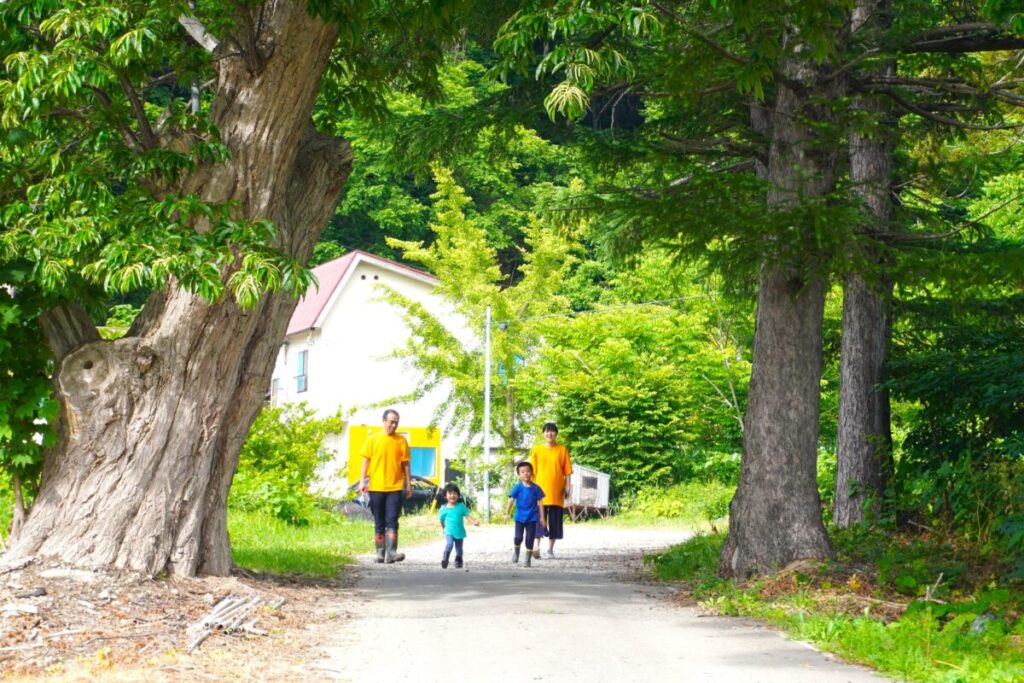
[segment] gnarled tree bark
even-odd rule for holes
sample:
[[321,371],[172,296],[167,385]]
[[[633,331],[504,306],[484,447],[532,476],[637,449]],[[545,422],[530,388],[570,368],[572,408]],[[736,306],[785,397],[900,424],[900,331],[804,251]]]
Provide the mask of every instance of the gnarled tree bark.
[[[127,337],[112,342],[100,341],[78,310],[61,310],[47,316],[47,333],[60,364],[56,382],[63,407],[56,446],[46,452],[39,496],[8,552],[7,563],[34,553],[81,565],[103,565],[155,574],[227,574],[232,566],[226,523],[226,500],[241,445],[260,407],[295,300],[284,294],[268,295],[248,311],[229,298],[210,303],[172,283],[152,296]],[[319,82],[336,37],[336,28],[308,15],[305,4],[294,0],[268,0],[262,7],[259,34],[221,43],[217,57],[218,78],[212,116],[232,156],[227,162],[199,169],[183,181],[185,191],[198,191],[209,202],[237,201],[242,219],[271,219],[279,231],[278,246],[300,259],[307,259],[339,196],[352,164],[348,143],[315,132],[310,118]]]
[[[830,557],[832,550],[821,518],[821,504],[816,485],[816,469],[822,353],[822,323],[826,282],[813,274],[818,256],[814,245],[803,245],[804,263],[795,265],[767,263],[761,269],[747,413],[744,418],[744,445],[739,486],[730,506],[729,535],[721,555],[719,569],[726,577],[773,571],[795,560]],[[769,210],[782,211],[793,207],[803,198],[822,197],[834,189],[836,175],[834,145],[819,144],[809,122],[829,121],[832,115],[826,107],[814,103],[812,95],[828,96],[836,84],[821,66],[793,58],[783,67],[789,83],[779,83],[770,124],[770,148],[767,172],[771,186],[767,200]]]

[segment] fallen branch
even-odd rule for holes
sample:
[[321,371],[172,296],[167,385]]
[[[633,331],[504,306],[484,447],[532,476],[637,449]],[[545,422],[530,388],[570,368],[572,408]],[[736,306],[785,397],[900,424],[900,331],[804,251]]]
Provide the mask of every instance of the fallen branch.
[[870,597],[853,594],[847,594],[843,597],[860,601],[884,606],[901,611],[906,611],[907,605],[903,603],[894,602]]
[[27,650],[34,649],[45,646],[46,643],[39,642],[41,643],[26,644],[6,647],[0,648],[0,652],[10,652]]
[[937,590],[944,576],[944,572],[940,572],[934,584],[926,588],[926,592],[923,600],[929,602],[933,602],[941,604],[944,604],[944,601],[933,597],[933,593]]
[[1,575],[17,571],[26,567],[34,561],[34,557],[27,557],[8,565],[0,565],[0,575]]
[[46,640],[73,635],[81,634],[84,631],[81,629],[68,629],[48,634],[44,637]]
[[[194,634],[185,652],[190,653],[196,649],[216,630],[222,630],[226,633],[244,632],[256,635],[266,635],[267,632],[257,628],[254,620],[249,620],[249,613],[262,602],[262,598],[256,597],[249,600],[238,598],[227,597],[219,602],[209,613],[193,624],[186,631]],[[284,604],[282,600],[275,604]]]

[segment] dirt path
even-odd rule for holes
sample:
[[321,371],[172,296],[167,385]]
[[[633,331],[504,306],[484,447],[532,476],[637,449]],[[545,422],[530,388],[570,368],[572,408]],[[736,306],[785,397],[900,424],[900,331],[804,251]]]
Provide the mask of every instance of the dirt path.
[[511,528],[471,529],[466,544],[466,569],[439,568],[441,542],[406,549],[406,562],[381,566],[361,557],[359,582],[337,606],[353,617],[338,624],[324,643],[324,656],[309,664],[310,678],[346,681],[578,681],[582,682],[679,681],[713,681],[809,683],[857,683],[884,680],[865,669],[841,663],[803,643],[789,641],[776,632],[746,620],[703,616],[695,608],[676,605],[668,588],[648,582],[641,560],[643,553],[685,539],[686,533],[675,531],[614,529],[573,525],[556,549],[559,560],[535,560],[532,569],[510,563]]

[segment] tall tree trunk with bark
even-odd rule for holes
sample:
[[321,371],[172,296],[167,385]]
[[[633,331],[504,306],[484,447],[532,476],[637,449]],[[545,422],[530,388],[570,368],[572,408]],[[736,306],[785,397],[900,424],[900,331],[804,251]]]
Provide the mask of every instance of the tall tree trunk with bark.
[[[795,265],[764,263],[760,279],[748,406],[744,421],[744,445],[739,486],[730,506],[729,535],[720,558],[720,574],[740,577],[775,570],[795,560],[830,557],[832,548],[824,528],[816,480],[816,469],[822,353],[822,324],[826,281],[813,274],[818,257],[814,245],[803,245],[805,263]],[[820,198],[833,190],[836,176],[834,145],[818,141],[810,123],[830,121],[831,112],[812,101],[811,95],[828,95],[835,82],[825,86],[825,69],[795,58],[783,67],[789,83],[779,82],[770,124],[768,176],[770,187],[767,200],[769,210],[782,211],[792,208],[803,198]]]
[[[884,273],[878,256],[867,248],[864,258],[875,263],[876,276],[867,278],[853,272],[845,277],[841,347],[836,486],[833,509],[834,523],[844,528],[865,520],[865,505],[871,504],[877,512],[892,466],[889,392],[879,386],[884,380],[885,359],[891,329],[889,305],[892,283]],[[864,232],[872,235],[890,232],[892,216],[891,188],[893,139],[886,121],[887,107],[878,97],[860,96],[855,99],[854,107],[874,120],[883,122],[873,134],[857,130],[851,131],[849,147],[850,151],[852,190],[863,206]],[[862,32],[870,45],[870,34],[888,27],[887,3],[876,0],[859,0],[852,16],[852,34]],[[896,66],[890,62],[881,68],[881,76],[894,76]]]
[[[153,574],[163,571],[181,575],[229,573],[232,565],[226,525],[226,500],[242,443],[261,406],[276,355],[296,301],[284,294],[267,295],[252,309],[244,310],[230,297],[210,303],[172,283],[152,296],[127,336],[114,342],[101,341],[84,311],[70,306],[50,312],[42,323],[60,366],[55,382],[63,405],[58,444],[46,453],[39,494],[6,559],[40,555],[79,565],[105,565]],[[339,196],[352,164],[348,143],[316,133],[310,118],[319,82],[336,37],[336,28],[308,15],[305,2],[269,0],[261,8],[259,33],[223,41],[215,54],[218,76],[212,115],[232,156],[227,162],[199,169],[183,181],[185,191],[198,191],[208,202],[238,201],[240,219],[270,219],[279,230],[278,246],[298,258],[307,259]]]

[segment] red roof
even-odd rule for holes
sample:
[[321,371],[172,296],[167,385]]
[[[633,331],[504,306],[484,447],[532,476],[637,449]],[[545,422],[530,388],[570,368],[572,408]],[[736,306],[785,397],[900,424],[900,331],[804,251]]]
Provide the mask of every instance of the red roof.
[[340,283],[358,261],[365,260],[392,270],[405,271],[420,279],[437,280],[428,273],[382,257],[359,250],[355,250],[343,256],[315,267],[312,271],[319,282],[311,286],[300,300],[290,320],[286,334],[288,335],[315,327]]

